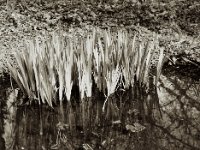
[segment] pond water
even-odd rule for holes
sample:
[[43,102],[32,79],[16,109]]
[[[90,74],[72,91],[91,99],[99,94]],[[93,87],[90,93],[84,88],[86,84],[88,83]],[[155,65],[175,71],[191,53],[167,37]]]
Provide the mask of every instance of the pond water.
[[86,99],[83,106],[76,100],[77,96],[72,97],[72,103],[64,103],[51,109],[45,105],[39,105],[33,102],[30,106],[25,103],[21,103],[19,107],[14,101],[21,96],[17,88],[13,90],[10,86],[10,82],[5,79],[1,78],[0,97],[0,150],[49,150],[53,149],[66,150],[80,149],[87,150],[97,149],[114,150],[167,150],[195,150],[200,149],[200,81],[191,79],[187,77],[182,77],[172,73],[170,74],[161,75],[161,79],[157,88],[152,87],[151,92],[147,94],[143,93],[143,90],[136,87],[125,91],[121,90],[109,97],[106,108],[102,112],[102,108],[104,96],[100,93],[96,92],[94,97]]

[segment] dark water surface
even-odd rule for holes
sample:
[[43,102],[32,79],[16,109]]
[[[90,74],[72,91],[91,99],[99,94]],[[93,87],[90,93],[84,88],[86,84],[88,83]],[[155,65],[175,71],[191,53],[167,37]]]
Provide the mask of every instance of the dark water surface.
[[8,81],[1,79],[0,96],[0,110],[1,114],[0,123],[0,150],[48,150],[52,149],[65,150],[81,149],[90,150],[94,149],[117,150],[195,150],[200,149],[200,81],[173,75],[162,76],[157,89],[152,88],[150,93],[146,94],[139,88],[130,89],[126,91],[120,91],[110,97],[104,112],[102,112],[103,98],[100,93],[96,93],[97,96],[85,100],[85,104],[83,107],[79,102],[75,100],[76,96],[72,98],[73,103],[63,103],[61,107],[57,106],[50,108],[44,105],[42,107],[32,102],[31,106],[23,104],[17,107],[15,101],[19,95],[17,89],[12,90]]

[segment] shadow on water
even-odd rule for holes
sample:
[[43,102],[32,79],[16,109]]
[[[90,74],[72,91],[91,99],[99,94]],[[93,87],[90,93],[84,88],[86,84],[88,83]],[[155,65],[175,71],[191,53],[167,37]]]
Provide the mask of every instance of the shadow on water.
[[1,81],[3,86],[0,91],[1,116],[0,133],[0,150],[9,149],[17,150],[21,149],[30,150],[46,150],[55,149],[64,150],[83,149],[87,150],[98,149],[112,150],[110,149],[123,150],[127,149],[142,150],[150,149],[155,150],[181,149],[179,150],[195,150],[200,149],[200,82],[187,78],[180,77],[173,75],[162,76],[158,88],[151,86],[149,92],[145,89],[140,88],[136,86],[125,91],[119,90],[114,94],[109,97],[105,111],[101,111],[105,98],[102,93],[94,90],[92,97],[82,100],[82,102],[77,100],[77,91],[75,87],[74,89],[71,103],[65,101],[61,106],[57,106],[50,108],[45,105],[39,105],[35,103],[28,105],[24,104],[19,106],[14,102],[19,94],[17,90],[12,90],[9,86],[4,87],[11,84],[2,78]]

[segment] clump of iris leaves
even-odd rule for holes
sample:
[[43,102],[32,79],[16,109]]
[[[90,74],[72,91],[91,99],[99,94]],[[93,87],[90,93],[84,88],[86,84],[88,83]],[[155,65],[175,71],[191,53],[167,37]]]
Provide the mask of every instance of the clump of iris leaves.
[[26,48],[20,52],[18,50],[14,56],[16,60],[17,67],[10,63],[8,63],[8,67],[12,76],[25,95],[27,95],[30,100],[38,100],[39,103],[46,103],[53,108],[53,103],[58,100],[61,102],[64,100],[70,101],[72,88],[75,85],[79,87],[80,97],[81,101],[86,97],[91,97],[93,84],[97,87],[99,91],[103,92],[107,97],[104,103],[104,108],[109,96],[115,92],[119,83],[123,88],[125,90],[134,86],[136,81],[142,87],[149,88],[149,78],[151,62],[156,53],[158,60],[155,67],[157,72],[154,75],[154,83],[156,87],[161,72],[163,63],[164,55],[163,49],[158,47],[157,35],[152,35],[153,39],[149,40],[141,40],[139,35],[136,33],[130,34],[127,30],[123,29],[113,32],[108,29],[101,29],[94,26],[90,31],[86,31],[83,35],[79,36],[75,32],[70,34],[64,33],[61,31],[55,31],[51,33],[48,39],[37,36],[34,39],[25,41]]

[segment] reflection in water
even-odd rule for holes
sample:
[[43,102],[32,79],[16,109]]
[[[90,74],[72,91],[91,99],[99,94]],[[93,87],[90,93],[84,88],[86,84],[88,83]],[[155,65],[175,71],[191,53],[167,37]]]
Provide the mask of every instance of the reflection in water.
[[11,90],[9,87],[10,87],[10,81],[8,80],[9,78],[9,76],[5,74],[2,76],[1,74],[0,79],[0,150],[5,150],[6,148],[6,144],[7,138],[5,142],[5,138],[3,137],[6,133],[6,130],[4,129],[5,125],[5,120],[6,120],[10,119],[6,117],[8,117],[7,101],[6,101]]
[[0,148],[1,150],[5,150],[5,141],[3,137],[2,137],[4,133],[4,121],[5,107],[5,102],[4,98],[7,97],[5,95],[5,91],[4,90],[0,90]]
[[159,124],[158,127],[165,132],[173,139],[179,143],[172,141],[171,141],[166,144],[171,145],[177,146],[177,148],[186,149],[190,147],[192,149],[200,149],[200,95],[199,97],[200,91],[200,85],[199,81],[194,81],[188,78],[186,79],[183,78],[181,79],[175,76],[168,77],[162,76],[162,80],[158,92],[160,102],[162,109],[163,118],[162,120],[158,120]]
[[[1,93],[1,95],[5,95],[10,98],[4,105],[1,99],[1,113],[6,107],[10,107],[6,114],[4,111],[4,122],[1,117],[0,136],[1,134],[0,149],[2,150],[6,148],[10,150],[11,148],[15,150],[23,149],[28,150],[45,150],[56,149],[63,150],[84,149],[91,150],[89,149],[122,150],[129,149],[140,150],[153,149],[151,150],[170,149],[190,150],[200,149],[200,107],[199,94],[200,84],[188,79],[183,79],[173,76],[168,77],[162,76],[158,90],[152,87],[150,93],[144,92],[146,90],[136,87],[125,91],[120,91],[110,96],[104,113],[101,108],[102,108],[104,96],[95,90],[93,97],[86,99],[82,102],[77,101],[76,97],[72,97],[72,102],[64,103],[59,107],[50,108],[46,106],[40,106],[36,104],[13,107],[10,102],[16,98],[17,91],[8,93],[10,94]],[[4,100],[9,98],[2,97]],[[12,126],[12,130],[8,129]]]
[[4,132],[3,136],[6,141],[5,143],[6,149],[12,149],[13,147],[13,143],[14,145],[13,141],[15,130],[14,132],[16,121],[16,111],[17,107],[14,106],[15,104],[17,93],[19,91],[15,90],[11,91],[10,89],[7,90],[8,96],[8,97],[6,101],[6,114],[4,115],[5,119],[4,118],[4,123],[3,128],[4,126]]

